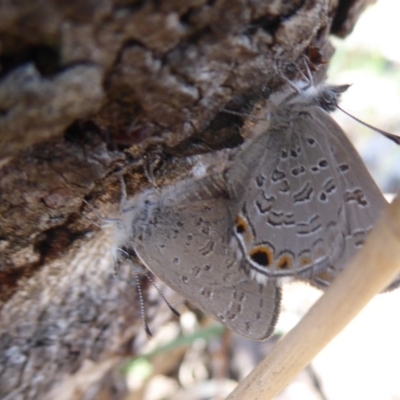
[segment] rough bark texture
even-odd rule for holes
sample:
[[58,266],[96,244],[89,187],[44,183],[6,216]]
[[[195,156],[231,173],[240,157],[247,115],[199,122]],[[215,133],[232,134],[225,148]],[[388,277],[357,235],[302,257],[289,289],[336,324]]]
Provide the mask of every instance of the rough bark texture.
[[[283,87],[283,82],[275,66],[277,62],[289,65],[299,59],[310,45],[320,48],[328,59],[332,54],[327,37],[332,32],[345,37],[369,0],[285,0],[149,1],[122,0],[76,1],[35,0],[0,3],[1,68],[0,73],[0,285],[0,397],[6,399],[74,399],[89,398],[101,390],[105,398],[119,398],[110,389],[113,381],[111,370],[126,356],[134,353],[138,344],[137,333],[142,330],[135,286],[128,268],[113,276],[112,235],[109,228],[99,229],[84,216],[97,217],[81,200],[85,197],[102,215],[109,216],[118,209],[120,188],[115,174],[124,170],[129,193],[133,194],[151,185],[145,171],[153,171],[158,185],[173,183],[187,176],[192,166],[187,156],[239,146],[248,126],[244,118],[220,113],[223,108],[252,112],[255,106]],[[158,315],[156,302],[146,312]],[[150,320],[154,326],[161,322]]]

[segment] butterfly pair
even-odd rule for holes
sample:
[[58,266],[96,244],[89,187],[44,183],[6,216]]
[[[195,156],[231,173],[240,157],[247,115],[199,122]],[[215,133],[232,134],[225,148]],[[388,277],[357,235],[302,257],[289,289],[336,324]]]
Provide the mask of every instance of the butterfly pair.
[[119,246],[133,249],[143,264],[165,283],[200,309],[240,335],[255,340],[265,340],[272,334],[279,314],[281,295],[281,279],[287,277],[308,281],[321,288],[327,287],[362,245],[368,232],[372,229],[386,202],[350,141],[328,113],[336,108],[338,97],[347,87],[339,86],[322,86],[309,92],[299,92],[288,96],[271,116],[269,129],[247,143],[224,172],[186,181],[166,188],[150,190],[124,203],[119,225]]

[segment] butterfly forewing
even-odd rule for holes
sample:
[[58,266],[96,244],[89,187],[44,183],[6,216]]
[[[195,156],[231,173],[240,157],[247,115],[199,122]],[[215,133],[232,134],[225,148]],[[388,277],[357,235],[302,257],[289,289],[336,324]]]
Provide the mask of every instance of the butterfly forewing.
[[364,244],[367,235],[373,227],[387,203],[382,193],[375,183],[356,150],[339,125],[328,115],[321,110],[315,109],[313,116],[329,133],[329,140],[330,150],[336,161],[335,180],[341,188],[344,218],[342,230],[345,243],[344,250],[338,260],[312,279],[312,283],[322,288],[328,286],[355,254]]

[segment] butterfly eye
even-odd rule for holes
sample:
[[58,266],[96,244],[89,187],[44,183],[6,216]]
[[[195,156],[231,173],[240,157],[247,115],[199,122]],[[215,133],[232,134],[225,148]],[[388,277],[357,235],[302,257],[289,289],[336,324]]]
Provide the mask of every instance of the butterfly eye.
[[326,111],[331,112],[335,111],[337,108],[337,94],[331,90],[326,90],[321,93],[319,101],[319,105]]

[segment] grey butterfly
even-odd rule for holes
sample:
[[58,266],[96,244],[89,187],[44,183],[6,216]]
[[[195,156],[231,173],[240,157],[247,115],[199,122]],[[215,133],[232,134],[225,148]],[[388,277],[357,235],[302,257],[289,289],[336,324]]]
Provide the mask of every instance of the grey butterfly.
[[265,340],[272,334],[279,314],[281,293],[279,288],[272,279],[265,284],[260,284],[249,278],[245,272],[245,259],[237,259],[236,255],[230,248],[228,239],[231,232],[230,216],[225,184],[221,179],[212,176],[188,181],[159,190],[155,189],[146,192],[124,206],[120,229],[128,233],[129,238],[125,243],[130,243],[142,263],[165,283],[200,309],[240,335],[255,340]]
[[267,282],[271,279],[290,277],[307,280],[319,287],[326,287],[344,267],[349,260],[363,244],[367,234],[372,228],[386,203],[381,192],[374,182],[357,152],[342,130],[328,113],[336,108],[339,95],[349,86],[322,86],[311,93],[301,92],[288,96],[272,115],[269,129],[250,143],[237,157],[227,175],[231,201],[230,210],[236,218],[230,245],[247,260],[248,273],[259,282]]

